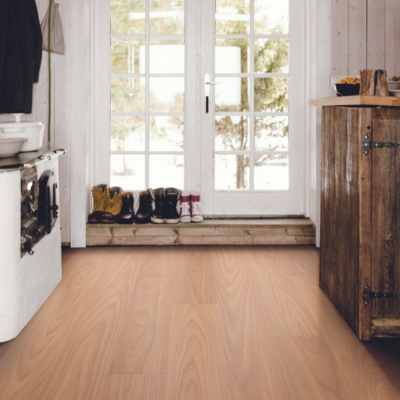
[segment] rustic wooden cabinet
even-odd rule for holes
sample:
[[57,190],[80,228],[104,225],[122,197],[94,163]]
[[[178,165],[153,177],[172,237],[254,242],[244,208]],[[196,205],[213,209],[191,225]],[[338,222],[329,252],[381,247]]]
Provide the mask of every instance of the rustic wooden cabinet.
[[375,106],[372,100],[370,105],[333,105],[328,102],[322,107],[322,188],[320,285],[361,340],[370,340],[374,338],[400,336],[400,108]]

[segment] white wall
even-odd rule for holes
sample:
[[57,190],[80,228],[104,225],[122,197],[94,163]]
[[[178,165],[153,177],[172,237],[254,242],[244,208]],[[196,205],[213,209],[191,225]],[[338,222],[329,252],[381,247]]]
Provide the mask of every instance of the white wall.
[[386,69],[390,76],[395,74],[400,75],[400,54],[399,50],[400,40],[400,0],[334,0],[332,4],[333,23],[332,28],[333,45],[332,50],[332,75],[338,75],[358,73],[361,68]]
[[[52,54],[53,78],[53,127],[51,135],[53,139],[53,145],[58,148],[64,148],[67,152],[66,156],[62,159],[60,167],[61,195],[63,242],[72,244],[78,247],[84,244],[85,240],[84,236],[86,219],[87,183],[88,144],[92,123],[91,69],[92,57],[91,35],[92,25],[92,0],[58,0],[63,23],[66,46],[66,52],[64,56]],[[34,101],[32,114],[24,116],[25,120],[43,121],[47,126],[48,114],[48,54],[44,52],[39,83],[34,88]],[[42,21],[49,4],[49,0],[37,0],[39,14]],[[6,121],[11,120],[12,116],[2,114],[0,121]],[[71,238],[72,229],[77,233]]]
[[[68,154],[61,166],[63,219],[63,240],[77,246],[84,245],[85,226],[89,165],[93,165],[88,151],[96,134],[92,135],[97,118],[92,115],[94,96],[91,96],[93,54],[92,56],[93,25],[92,6],[95,0],[59,0],[64,26],[66,42],[66,56],[54,56],[55,70],[55,144],[66,149]],[[313,39],[309,44],[307,57],[310,64],[308,98],[319,97],[330,93],[329,83],[331,75],[340,75],[357,72],[367,65],[374,68],[387,68],[390,74],[400,74],[400,53],[397,48],[400,43],[400,0],[369,0],[369,12],[367,13],[367,0],[309,0],[309,24]],[[310,133],[307,143],[309,149],[307,170],[308,172],[307,213],[319,224],[319,154],[318,113],[308,108],[309,119],[307,128]],[[40,82],[35,91],[34,110],[29,119],[47,121],[47,73],[46,58],[44,58]],[[42,17],[47,6],[48,0],[37,0]],[[74,233],[71,241],[71,228]]]
[[320,110],[310,106],[310,101],[314,99],[331,95],[331,90],[330,83],[332,68],[331,50],[332,46],[332,31],[331,29],[333,16],[332,11],[331,0],[309,0],[308,5],[308,18],[307,25],[308,29],[307,64],[308,77],[307,82],[307,105],[306,145],[307,153],[306,168],[307,172],[306,193],[306,215],[311,218],[315,224],[317,229],[317,244],[319,244],[320,228],[320,127]]

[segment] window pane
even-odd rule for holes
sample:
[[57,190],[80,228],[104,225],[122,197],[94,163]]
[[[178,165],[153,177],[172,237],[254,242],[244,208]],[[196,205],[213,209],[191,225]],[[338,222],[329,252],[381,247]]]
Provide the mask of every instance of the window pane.
[[289,0],[255,0],[255,29],[257,34],[269,34],[274,33],[287,34],[289,30]]
[[267,190],[276,191],[280,190],[285,191],[289,190],[289,162],[287,153],[283,153],[279,155],[276,153],[271,154],[267,153],[268,154],[259,155],[256,160],[254,175],[255,190]]
[[184,78],[153,78],[150,79],[150,103],[151,111],[156,112],[172,112],[183,113],[184,109]]
[[236,73],[238,74],[243,73],[247,73],[249,69],[248,65],[249,63],[249,50],[248,43],[247,39],[218,39],[216,46],[216,73]]
[[245,34],[249,32],[250,28],[250,11],[249,0],[216,0],[216,30],[217,34],[226,34],[230,35],[237,34]]
[[125,190],[141,190],[145,188],[145,155],[111,155],[111,185],[121,187]]
[[257,39],[255,45],[255,71],[262,73],[289,73],[289,44],[288,40],[280,39],[282,40]]
[[114,117],[112,121],[112,151],[117,151],[121,152],[126,151],[145,151],[145,117]]
[[140,40],[123,41],[121,40],[113,40],[112,49],[112,71],[116,73],[145,74],[145,53],[144,41]]
[[139,78],[125,79],[112,79],[112,112],[144,112],[145,108],[145,78]]
[[145,0],[111,0],[112,29],[112,33],[129,34],[145,33]]
[[221,116],[216,118],[216,134],[215,149],[218,151],[244,151],[249,149],[250,143],[250,133],[248,119],[246,116]]
[[151,33],[160,34],[184,34],[184,0],[151,0],[151,7],[150,15],[151,25]]
[[150,151],[183,151],[184,139],[184,117],[183,116],[151,117],[150,134]]
[[184,186],[184,157],[175,155],[150,155],[150,187],[154,188],[161,187],[174,187],[183,190]]
[[176,41],[159,41],[157,42],[153,41],[150,47],[150,73],[154,74],[185,73],[185,48],[183,42],[174,40]]
[[222,112],[244,112],[249,110],[249,87],[247,78],[233,77],[234,78],[216,78],[216,110]]
[[288,79],[284,78],[255,78],[255,112],[286,112],[288,109]]
[[255,125],[255,138],[256,150],[260,151],[269,150],[272,154],[276,153],[278,157],[283,152],[287,155],[288,149],[289,122],[288,117],[264,117],[262,118],[256,118]]
[[247,155],[215,155],[215,190],[229,190],[233,191],[240,190],[249,190],[249,175],[250,177],[249,158]]

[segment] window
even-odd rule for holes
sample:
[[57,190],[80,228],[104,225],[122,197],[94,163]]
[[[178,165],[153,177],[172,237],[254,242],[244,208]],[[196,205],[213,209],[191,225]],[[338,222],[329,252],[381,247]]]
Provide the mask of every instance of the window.
[[215,191],[289,191],[289,81],[290,77],[289,58],[289,0],[216,0],[215,86]]
[[184,0],[111,0],[112,51],[111,118],[111,185],[122,187],[126,190],[141,190],[147,188],[169,185],[182,188],[184,184],[184,160],[185,50],[184,23]]

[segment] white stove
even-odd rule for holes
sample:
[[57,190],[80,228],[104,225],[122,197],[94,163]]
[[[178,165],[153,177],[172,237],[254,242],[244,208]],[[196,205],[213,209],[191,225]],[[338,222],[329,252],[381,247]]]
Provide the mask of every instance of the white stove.
[[51,294],[61,280],[62,276],[60,219],[58,203],[59,195],[59,157],[65,152],[61,151],[50,151],[48,152],[25,155],[20,159],[1,160],[0,165],[0,342],[12,340],[19,334]]

